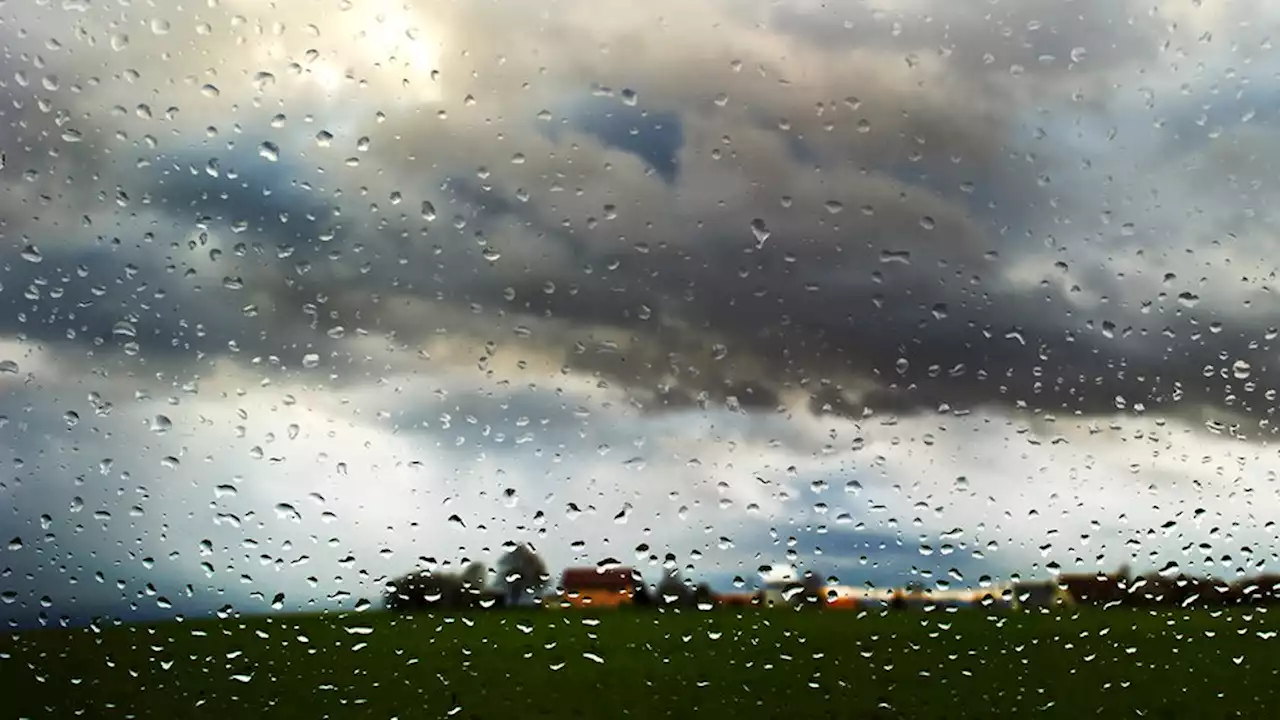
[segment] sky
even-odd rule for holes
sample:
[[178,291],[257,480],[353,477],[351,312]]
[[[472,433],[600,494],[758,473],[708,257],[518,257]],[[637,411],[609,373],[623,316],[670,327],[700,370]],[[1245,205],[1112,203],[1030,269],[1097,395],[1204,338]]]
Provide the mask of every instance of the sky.
[[613,561],[634,565],[656,582],[668,557],[689,576],[727,589],[794,565],[849,584],[974,583],[1133,566],[1229,576],[1275,567],[1280,490],[1273,415],[1278,381],[1274,186],[1280,151],[1280,62],[1269,35],[1280,9],[1263,2],[858,1],[561,2],[213,1],[187,5],[87,1],[0,4],[0,465],[0,619],[12,623],[352,608],[379,597],[388,578],[416,568],[496,561],[512,543],[531,542],[553,568]]

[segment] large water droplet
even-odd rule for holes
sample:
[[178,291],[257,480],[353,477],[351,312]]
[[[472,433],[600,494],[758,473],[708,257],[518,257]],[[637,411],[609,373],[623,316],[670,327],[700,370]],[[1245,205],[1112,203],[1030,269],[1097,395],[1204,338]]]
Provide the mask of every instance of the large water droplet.
[[771,235],[771,231],[767,227],[764,220],[759,218],[755,218],[750,222],[750,227],[757,242],[757,248],[763,247],[764,243],[768,240]]

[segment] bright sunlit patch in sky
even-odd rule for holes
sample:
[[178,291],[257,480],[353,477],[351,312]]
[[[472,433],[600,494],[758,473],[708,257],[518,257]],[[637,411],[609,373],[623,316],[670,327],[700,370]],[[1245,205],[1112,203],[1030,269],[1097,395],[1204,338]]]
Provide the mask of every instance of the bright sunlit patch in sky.
[[[365,81],[387,101],[414,104],[436,102],[441,98],[440,87],[431,74],[439,66],[441,41],[430,29],[433,20],[420,10],[389,0],[347,4],[344,11],[323,18],[315,17],[311,6],[285,2],[282,15],[295,19],[275,42],[260,44],[257,52],[266,60],[297,62],[303,66],[306,78],[320,89],[329,101],[335,101],[350,80]],[[308,57],[313,50],[318,56]]]

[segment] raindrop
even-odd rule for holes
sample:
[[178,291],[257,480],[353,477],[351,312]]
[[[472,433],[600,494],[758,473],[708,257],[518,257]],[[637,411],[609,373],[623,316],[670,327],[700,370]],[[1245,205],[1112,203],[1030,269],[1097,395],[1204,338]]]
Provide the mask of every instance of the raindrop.
[[761,248],[769,238],[771,234],[766,225],[763,219],[755,218],[750,222],[750,227],[757,242],[756,248]]
[[163,434],[168,432],[172,427],[172,421],[166,416],[162,414],[155,415],[150,424],[150,430],[157,434]]

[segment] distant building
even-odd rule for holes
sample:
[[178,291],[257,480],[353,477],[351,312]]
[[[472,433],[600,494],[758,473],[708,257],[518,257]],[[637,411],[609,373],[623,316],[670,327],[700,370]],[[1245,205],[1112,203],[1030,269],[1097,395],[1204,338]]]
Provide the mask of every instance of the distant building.
[[637,586],[641,582],[634,568],[622,567],[605,569],[592,567],[567,568],[563,573],[560,585],[561,592],[560,601],[575,607],[615,607],[633,604]]

